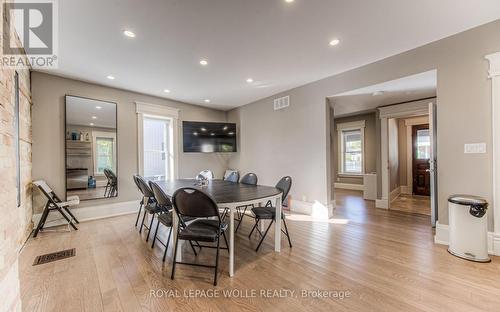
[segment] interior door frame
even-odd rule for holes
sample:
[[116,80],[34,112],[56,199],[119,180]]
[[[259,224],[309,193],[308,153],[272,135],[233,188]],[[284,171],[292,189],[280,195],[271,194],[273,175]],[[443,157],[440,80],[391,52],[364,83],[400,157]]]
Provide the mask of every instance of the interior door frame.
[[[436,97],[425,99],[404,103],[380,107],[378,109],[381,128],[380,136],[381,134],[381,157],[382,193],[380,198],[376,200],[376,208],[390,209],[390,184],[389,151],[389,144],[388,121],[393,118],[409,118],[429,115],[429,125],[431,128],[431,117],[429,114],[430,104],[434,106],[437,101]],[[431,185],[431,214],[436,216],[436,220],[432,219],[433,227],[437,218],[437,192],[433,193]],[[433,145],[437,143],[436,137],[434,131],[433,138]],[[437,183],[431,183],[437,187]],[[435,119],[435,114],[432,115]],[[433,156],[435,159],[435,154]],[[435,176],[437,179],[437,174]]]
[[168,119],[170,120],[170,131],[171,135],[170,139],[171,145],[170,149],[172,153],[171,158],[171,166],[170,179],[179,179],[179,164],[178,160],[179,148],[179,124],[178,119],[180,110],[175,108],[165,106],[146,103],[136,101],[137,124],[138,144],[138,165],[137,171],[140,175],[144,175],[144,166],[143,151],[144,147],[143,138],[143,121],[145,116]]

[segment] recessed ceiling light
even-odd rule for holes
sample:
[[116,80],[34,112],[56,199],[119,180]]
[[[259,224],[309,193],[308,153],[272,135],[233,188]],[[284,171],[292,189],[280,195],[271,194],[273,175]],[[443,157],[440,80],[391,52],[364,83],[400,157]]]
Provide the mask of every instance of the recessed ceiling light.
[[209,99],[205,99],[204,102],[209,103],[212,101]]
[[329,44],[331,46],[335,46],[339,44],[340,42],[340,40],[338,39],[334,39],[330,41]]
[[234,132],[230,132],[227,134],[232,135],[234,134]]
[[247,78],[246,81],[248,83],[253,83],[254,82],[253,78]]
[[209,135],[214,136],[215,136],[215,133],[212,133]]
[[166,93],[170,93],[171,91],[168,89],[164,89],[165,94]]
[[206,132],[207,130],[207,129],[202,127],[200,130],[203,132]]
[[90,126],[94,126],[94,123],[90,123]]
[[109,74],[106,78],[110,80],[114,80],[116,78],[114,76],[110,75]]
[[197,136],[199,134],[197,132],[193,132],[193,135]]
[[199,61],[200,65],[205,66],[209,65],[208,64],[208,60],[204,59],[203,59]]
[[96,119],[98,118],[95,116],[90,117],[95,120]]
[[129,30],[124,30],[123,33],[126,37],[133,38],[137,37],[135,36],[137,35],[133,32]]
[[223,129],[225,132],[228,128],[228,126],[224,126]]
[[371,94],[374,96],[379,96],[384,94],[384,91],[376,91]]
[[285,0],[285,2],[290,3],[294,2],[294,0]]
[[95,108],[99,110],[103,109],[102,108],[102,106],[96,106]]

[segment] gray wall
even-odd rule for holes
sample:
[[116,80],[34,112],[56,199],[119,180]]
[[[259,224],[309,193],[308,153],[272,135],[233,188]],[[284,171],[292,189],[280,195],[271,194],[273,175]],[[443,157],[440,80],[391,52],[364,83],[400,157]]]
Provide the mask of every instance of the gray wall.
[[[81,204],[82,207],[100,204],[136,200],[138,195],[137,191],[132,179],[132,175],[137,173],[138,166],[137,129],[137,119],[135,109],[135,101],[164,105],[180,109],[179,127],[183,120],[225,122],[226,113],[222,111],[210,109],[146,95],[97,85],[38,72],[32,72],[33,117],[33,179],[45,179],[59,195],[65,196],[64,186],[65,176],[64,142],[65,132],[64,117],[65,95],[74,95],[109,101],[117,103],[118,121],[117,126],[118,138],[118,168],[119,188],[118,197],[114,199],[88,201]],[[227,167],[228,155],[216,154],[182,153],[182,132],[179,128],[179,177],[193,177],[203,169],[212,169],[217,177],[222,177],[224,171]],[[35,207],[35,212],[40,212],[41,207]]]
[[[437,120],[438,144],[441,148],[437,149],[439,200],[439,223],[448,224],[447,197],[453,193],[471,193],[491,199],[491,152],[484,154],[463,154],[463,144],[470,142],[485,142],[491,145],[491,83],[487,77],[488,64],[483,56],[500,50],[500,20],[410,51],[362,67],[293,89],[230,111],[228,115],[229,120],[240,122],[240,153],[230,160],[231,167],[251,170],[259,173],[259,178],[266,183],[274,182],[280,175],[290,174],[295,180],[290,194],[310,201],[315,200],[325,203],[330,200],[331,182],[331,167],[329,135],[330,117],[325,108],[327,97],[344,92],[435,69],[438,75],[437,88],[438,105]],[[273,111],[273,98],[290,95],[291,107],[280,111]]]
[[365,122],[364,144],[365,170],[366,173],[376,172],[377,151],[378,147],[377,142],[376,121],[376,112],[372,113],[339,118],[334,119],[331,128],[332,143],[331,165],[334,169],[334,182],[354,184],[363,184],[363,177],[343,177],[338,175],[339,169],[339,152],[340,148],[338,140],[338,136],[336,124],[364,120]]

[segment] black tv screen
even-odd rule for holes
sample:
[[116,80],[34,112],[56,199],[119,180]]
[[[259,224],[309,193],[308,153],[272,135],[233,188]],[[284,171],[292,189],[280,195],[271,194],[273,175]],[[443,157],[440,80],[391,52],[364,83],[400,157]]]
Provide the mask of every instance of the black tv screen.
[[226,152],[237,152],[236,131],[236,124],[232,123],[219,123],[183,121],[183,144],[184,152],[189,153],[203,153]]

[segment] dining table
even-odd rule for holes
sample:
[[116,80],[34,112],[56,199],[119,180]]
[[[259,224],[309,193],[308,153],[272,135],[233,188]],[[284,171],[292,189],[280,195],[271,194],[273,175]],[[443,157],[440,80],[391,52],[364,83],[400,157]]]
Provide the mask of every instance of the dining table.
[[[208,184],[204,185],[195,179],[171,179],[171,180],[156,181],[168,197],[172,197],[175,192],[179,189],[187,187],[198,189],[209,195],[217,204],[220,209],[228,209],[229,223],[229,276],[234,276],[234,245],[235,229],[234,222],[235,212],[238,207],[250,205],[258,205],[270,201],[276,209],[276,216],[280,216],[282,212],[282,191],[274,186],[255,185],[251,185],[220,180],[208,180]],[[274,248],[275,252],[280,252],[281,244],[281,222],[275,222],[275,231]],[[179,222],[178,217],[174,212],[173,217],[173,236],[174,242],[177,238],[177,229]],[[181,257],[181,253],[178,253],[178,257]]]

